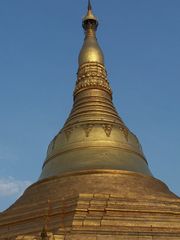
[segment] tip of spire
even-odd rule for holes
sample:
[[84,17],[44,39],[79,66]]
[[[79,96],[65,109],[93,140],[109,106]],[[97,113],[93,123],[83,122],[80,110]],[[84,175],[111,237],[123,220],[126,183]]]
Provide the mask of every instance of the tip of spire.
[[88,23],[89,24],[90,21],[92,23],[89,25],[94,25],[94,29],[96,30],[98,25],[98,21],[96,17],[94,15],[92,9],[91,1],[89,0],[88,1],[88,10],[86,15],[83,19],[83,27],[86,31],[87,27]]
[[92,1],[88,0],[88,10],[92,10],[92,7],[91,2]]

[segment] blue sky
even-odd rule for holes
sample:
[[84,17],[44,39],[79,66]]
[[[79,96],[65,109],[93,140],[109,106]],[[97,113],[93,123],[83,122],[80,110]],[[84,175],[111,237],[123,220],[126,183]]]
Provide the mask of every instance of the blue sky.
[[[68,0],[64,1],[54,0],[33,0],[29,1],[19,0],[0,0],[0,82],[1,86],[0,101],[1,116],[0,127],[0,211],[8,207],[23,191],[25,187],[37,180],[44,160],[49,142],[62,126],[70,111],[72,104],[72,92],[76,81],[77,63],[78,54],[83,41],[83,32],[81,26],[81,20],[86,11],[87,0]],[[92,1],[94,11],[100,22],[98,33],[98,40],[103,50],[110,83],[113,90],[114,103],[120,115],[131,130],[138,136],[154,176],[164,181],[176,194],[180,195],[180,110],[179,106],[180,98],[180,0],[114,0],[108,1],[100,0]]]

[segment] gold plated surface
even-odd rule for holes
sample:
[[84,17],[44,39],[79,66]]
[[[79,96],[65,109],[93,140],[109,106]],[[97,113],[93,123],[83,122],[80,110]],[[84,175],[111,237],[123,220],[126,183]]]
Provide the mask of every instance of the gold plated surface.
[[103,236],[112,240],[119,239],[117,236],[122,237],[129,240],[141,238],[139,239],[147,239],[153,235],[155,239],[160,239],[164,240],[180,238],[180,199],[171,192],[169,190],[165,184],[155,178],[127,171],[115,170],[90,170],[86,171],[73,172],[56,177],[52,177],[38,182],[29,187],[18,201],[10,208],[0,215],[0,239],[7,237],[13,240],[17,237],[36,237],[40,236],[43,227],[46,221],[49,236],[54,235],[63,239],[85,239],[85,237],[92,239],[97,235],[100,240]]
[[83,19],[83,27],[85,31],[85,40],[79,56],[79,67],[77,75],[77,79],[74,92],[74,103],[70,114],[64,126],[51,142],[48,148],[47,155],[43,167],[40,179],[73,171],[93,169],[103,169],[126,170],[143,173],[147,175],[151,175],[148,165],[137,137],[131,133],[117,113],[112,101],[112,91],[108,79],[106,69],[104,65],[104,59],[103,54],[96,40],[96,33],[98,22],[96,18],[93,14],[91,5],[89,2],[87,15]]
[[87,15],[83,18],[83,25],[82,23],[85,32],[85,36],[84,43],[80,52],[79,57],[79,66],[81,66],[83,64],[92,62],[99,63],[103,65],[104,63],[104,58],[103,53],[97,41],[96,36],[96,31],[98,26],[98,22],[92,11],[92,8],[90,4],[89,3]]
[[22,196],[8,209],[0,214],[0,240],[102,240],[180,240],[180,199],[168,189],[166,185],[152,176],[138,139],[126,126],[118,114],[112,102],[112,92],[108,81],[102,52],[98,46],[95,34],[98,25],[98,21],[92,12],[91,4],[89,0],[87,15],[83,18],[83,26],[86,35],[84,44],[79,57],[79,66],[74,94],[74,102],[72,110],[64,126],[51,142],[48,148],[47,154],[39,181],[27,188]]

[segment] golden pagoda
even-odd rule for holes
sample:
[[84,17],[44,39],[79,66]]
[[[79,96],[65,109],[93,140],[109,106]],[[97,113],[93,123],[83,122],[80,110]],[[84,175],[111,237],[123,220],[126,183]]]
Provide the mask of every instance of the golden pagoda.
[[115,240],[137,240],[141,239],[152,240],[180,240],[180,199],[168,189],[164,183],[153,177],[137,137],[129,130],[118,114],[112,102],[112,93],[107,76],[103,53],[97,41],[96,34],[99,22],[93,13],[90,1],[89,0],[87,13],[82,24],[85,34],[85,39],[79,55],[79,65],[74,93],[74,102],[70,114],[63,127],[48,146],[47,156],[44,162],[39,180],[25,190],[24,194],[7,210],[0,214],[0,239],[19,240]]

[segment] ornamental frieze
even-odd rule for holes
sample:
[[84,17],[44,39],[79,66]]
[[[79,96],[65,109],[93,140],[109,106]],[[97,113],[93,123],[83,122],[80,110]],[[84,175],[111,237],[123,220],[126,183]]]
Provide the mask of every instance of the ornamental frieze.
[[128,138],[129,132],[127,128],[123,126],[120,126],[119,128],[123,133],[126,140],[127,142],[128,140]]
[[113,125],[111,124],[103,124],[102,127],[103,128],[105,132],[107,137],[110,137]]
[[74,128],[79,128],[79,127],[83,129],[85,133],[85,136],[88,137],[90,136],[90,134],[94,127],[98,126],[102,128],[104,131],[106,136],[109,137],[111,136],[112,131],[113,127],[117,127],[123,134],[126,140],[127,141],[128,141],[129,131],[124,125],[118,124],[113,124],[105,123],[105,122],[100,123],[88,122],[90,123],[80,124],[76,125],[68,127],[69,128],[62,129],[61,133],[64,132],[67,140],[69,140],[69,139],[71,135],[74,130]]
[[75,94],[79,91],[85,88],[92,87],[102,88],[109,92],[111,94],[112,94],[107,77],[107,74],[105,69],[102,65],[95,63],[89,63],[80,67],[77,76],[78,74],[78,78],[77,80],[75,89],[74,94]]
[[89,135],[91,131],[93,128],[94,124],[83,124],[82,126],[85,132],[86,137],[89,137]]

